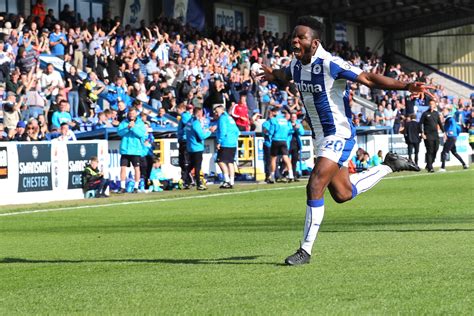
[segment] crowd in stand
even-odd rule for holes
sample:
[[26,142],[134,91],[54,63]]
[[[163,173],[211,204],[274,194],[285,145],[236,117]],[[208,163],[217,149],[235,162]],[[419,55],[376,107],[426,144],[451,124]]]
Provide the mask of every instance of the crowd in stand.
[[[108,12],[100,21],[88,23],[77,19],[77,15],[66,4],[56,19],[53,9],[46,8],[42,1],[38,0],[30,16],[12,15],[0,16],[0,99],[3,122],[0,126],[0,140],[31,141],[50,139],[75,140],[75,133],[110,127],[118,127],[127,117],[128,110],[133,106],[148,129],[177,127],[178,107],[183,106],[203,109],[204,120],[212,121],[214,104],[221,104],[234,120],[240,131],[261,131],[262,122],[270,116],[272,111],[284,112],[298,120],[305,118],[305,110],[296,91],[290,87],[284,87],[259,79],[260,63],[279,69],[288,65],[292,57],[289,48],[289,34],[257,33],[247,28],[241,33],[217,27],[205,36],[196,30],[175,20],[161,17],[146,25],[143,21],[138,29],[120,25],[120,17],[112,18]],[[449,108],[465,132],[471,127],[473,114],[472,101],[447,95],[442,87],[421,73],[405,73],[401,65],[386,65],[379,56],[368,48],[352,48],[346,44],[335,43],[328,48],[333,54],[350,61],[365,71],[380,73],[399,80],[428,82],[436,87],[435,93],[439,99],[439,109]],[[353,121],[356,126],[388,126],[393,133],[403,133],[406,119],[414,113],[417,121],[427,108],[429,98],[412,100],[407,91],[387,91],[372,89],[353,83],[350,91],[373,102],[379,106],[372,117],[364,111],[353,111]],[[51,64],[41,64],[38,57],[42,54],[57,56],[66,62],[60,72]],[[158,111],[156,116],[151,109]]]

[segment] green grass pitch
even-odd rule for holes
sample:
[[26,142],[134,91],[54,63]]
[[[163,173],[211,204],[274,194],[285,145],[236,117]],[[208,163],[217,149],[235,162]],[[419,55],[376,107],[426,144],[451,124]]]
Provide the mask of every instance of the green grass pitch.
[[242,185],[232,192],[213,189],[201,194],[193,191],[120,196],[112,198],[31,206],[0,207],[0,214],[49,209],[45,212],[0,216],[0,315],[29,314],[224,314],[308,315],[343,314],[433,314],[472,315],[474,311],[474,171],[453,169],[445,174],[398,174],[382,181],[370,191],[345,204],[337,204],[326,195],[326,213],[315,247],[311,264],[299,267],[282,266],[284,258],[298,248],[304,222],[305,206],[304,183],[288,185]]

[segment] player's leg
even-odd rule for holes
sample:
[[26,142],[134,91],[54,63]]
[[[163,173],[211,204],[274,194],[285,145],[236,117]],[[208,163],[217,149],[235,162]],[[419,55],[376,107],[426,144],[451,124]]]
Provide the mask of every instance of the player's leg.
[[133,156],[132,164],[134,168],[134,182],[135,180],[134,187],[134,191],[132,192],[137,193],[138,191],[139,183],[141,175],[140,168],[141,164],[140,163],[140,157],[138,156]]
[[451,150],[451,152],[458,160],[462,165],[464,169],[466,169],[468,168],[461,156],[457,153],[456,144],[455,145],[456,139],[457,138],[451,138],[453,143]]
[[120,174],[120,185],[121,189],[120,189],[119,193],[125,193],[126,187],[126,169],[129,165],[129,160],[127,155],[122,155],[120,161],[120,167],[121,165]]
[[414,155],[415,159],[414,161],[417,166],[418,166],[418,160],[419,148],[420,144],[419,142],[417,143],[412,144],[414,145]]
[[270,147],[264,145],[263,147],[264,159],[265,176],[265,180],[267,183],[270,178],[271,170],[271,160],[270,151]]
[[288,155],[283,155],[282,157],[285,164],[286,168],[288,172],[288,178],[291,180],[295,179],[294,178],[293,170],[292,168],[291,161]]
[[194,169],[195,171],[195,178],[196,186],[198,190],[205,190],[207,189],[201,182],[200,174],[202,165],[203,153],[204,152],[196,152],[194,157],[195,161]]
[[235,169],[234,162],[230,162],[232,163],[228,163],[227,167],[228,167],[229,172],[230,184],[232,188],[234,184],[235,174]]
[[274,183],[276,166],[277,158],[277,156],[271,155],[270,160],[270,177],[268,183]]
[[224,184],[228,183],[230,182],[229,171],[226,163],[222,161],[220,161],[219,160],[218,165],[222,172],[224,178],[224,182],[220,187],[220,188],[224,188]]
[[285,263],[289,265],[297,265],[304,264],[309,262],[315,240],[324,216],[324,194],[325,190],[335,174],[339,173],[339,168],[338,164],[325,157],[318,157],[314,168],[311,174],[306,188],[307,196],[307,202],[305,223],[303,235],[303,238],[300,249],[297,250],[296,253],[286,258]]
[[407,143],[408,149],[408,156],[409,160],[412,160],[412,155],[414,147],[414,144],[412,143]]
[[443,148],[441,154],[441,168],[439,171],[441,172],[446,171],[445,168],[445,163],[447,155],[450,151],[452,146],[450,140],[451,139],[447,139],[443,146]]
[[288,146],[286,142],[285,141],[282,145],[281,143],[280,153],[282,156],[282,158],[288,172],[288,178],[291,180],[295,179],[294,178],[293,171],[291,163],[291,161],[288,155],[289,153]]

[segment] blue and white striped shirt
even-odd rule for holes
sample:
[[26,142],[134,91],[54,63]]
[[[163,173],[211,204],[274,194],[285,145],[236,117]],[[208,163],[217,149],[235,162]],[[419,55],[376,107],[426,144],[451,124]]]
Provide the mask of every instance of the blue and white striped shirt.
[[335,135],[344,138],[350,138],[355,136],[355,129],[352,123],[352,118],[349,103],[349,86],[346,80],[355,81],[362,70],[349,64],[349,63],[338,57],[333,56],[323,48],[321,43],[313,56],[310,63],[303,65],[298,59],[293,59],[286,71],[292,77],[297,88],[301,94],[301,97],[307,111],[314,134],[318,135],[322,132],[324,136]]

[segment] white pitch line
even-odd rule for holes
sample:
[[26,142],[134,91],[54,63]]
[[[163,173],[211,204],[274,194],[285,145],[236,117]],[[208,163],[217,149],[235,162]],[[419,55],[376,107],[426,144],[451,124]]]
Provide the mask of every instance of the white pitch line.
[[[223,196],[235,195],[259,192],[284,190],[300,188],[306,187],[306,185],[300,185],[296,186],[291,186],[272,188],[256,189],[250,190],[219,193],[200,195],[193,195],[181,197],[154,199],[122,202],[103,204],[91,205],[75,206],[58,208],[44,209],[6,213],[0,213],[0,217],[31,214],[38,213],[75,210],[96,208],[101,207],[106,207],[127,205],[142,204],[158,202],[165,202],[195,199],[199,199]],[[418,174],[394,176],[381,179],[384,180],[397,179],[424,176],[432,176],[432,174],[426,173]],[[466,172],[466,170],[456,170],[452,171],[448,171],[445,173],[453,173]]]
[[1,213],[0,216],[10,216],[27,214],[63,211],[85,209],[104,207],[117,206],[149,203],[158,202],[179,201],[181,200],[198,199],[222,196],[244,194],[257,192],[268,191],[272,191],[285,190],[305,187],[305,185],[300,185],[298,186],[290,186],[273,188],[261,189],[257,189],[241,191],[218,193],[199,195],[193,195],[181,197],[155,199],[132,201],[121,202],[104,204],[90,205],[77,206],[57,208],[47,209],[42,209],[27,211],[16,212],[6,213]]

